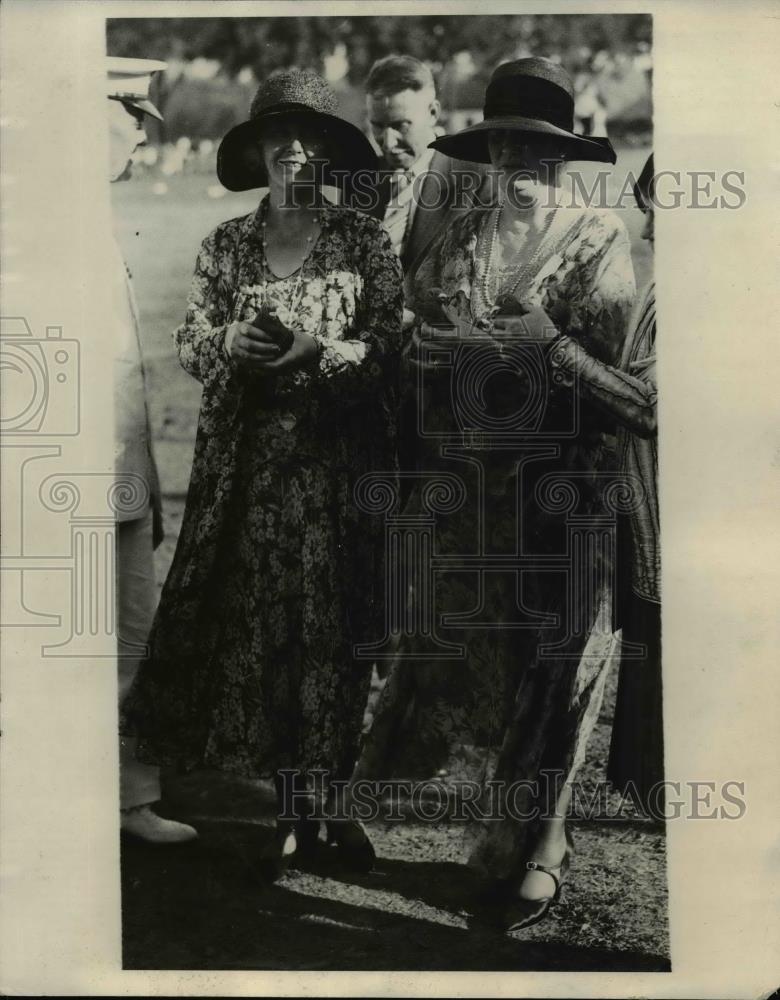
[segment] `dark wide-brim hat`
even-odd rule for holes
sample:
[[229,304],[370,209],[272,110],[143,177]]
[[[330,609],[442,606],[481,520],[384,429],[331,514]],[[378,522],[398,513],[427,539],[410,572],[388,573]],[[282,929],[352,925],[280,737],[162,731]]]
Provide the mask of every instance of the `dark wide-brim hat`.
[[550,60],[539,58],[525,58],[502,64],[493,73],[486,91],[483,121],[453,134],[439,137],[429,145],[453,158],[490,164],[489,135],[492,130],[510,130],[545,136],[560,142],[560,150],[566,160],[585,160],[616,163],[616,153],[606,138],[587,137],[574,132],[574,91],[571,79],[563,68]]
[[252,103],[249,120],[231,129],[220,143],[217,159],[217,173],[220,183],[229,191],[243,191],[267,185],[268,179],[260,141],[271,123],[292,116],[309,119],[321,134],[327,149],[327,161],[318,180],[339,186],[345,178],[364,171],[375,173],[378,168],[377,157],[368,139],[361,130],[339,116],[337,98],[327,82],[313,71],[292,69],[274,73],[260,87]]

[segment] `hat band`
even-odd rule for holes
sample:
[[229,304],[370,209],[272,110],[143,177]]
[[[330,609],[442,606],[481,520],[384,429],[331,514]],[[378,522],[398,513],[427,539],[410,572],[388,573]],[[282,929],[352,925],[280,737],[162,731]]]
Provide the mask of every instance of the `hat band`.
[[518,107],[517,101],[505,101],[493,99],[484,106],[484,119],[513,117],[531,119],[546,123],[570,132],[573,130],[573,118],[560,110],[551,107],[527,110]]
[[333,112],[299,101],[285,99],[253,108],[249,121],[261,120],[265,117],[286,112],[293,114],[307,114],[315,116],[325,115],[331,117],[336,117]]

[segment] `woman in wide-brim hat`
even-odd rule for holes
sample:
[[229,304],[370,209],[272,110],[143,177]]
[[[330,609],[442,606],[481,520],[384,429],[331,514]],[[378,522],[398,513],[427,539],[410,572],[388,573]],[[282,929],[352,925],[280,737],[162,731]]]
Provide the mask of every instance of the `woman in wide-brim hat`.
[[230,130],[223,139],[218,149],[217,174],[222,185],[230,191],[242,191],[268,186],[268,171],[260,139],[274,133],[278,127],[286,128],[292,120],[302,129],[301,134],[315,137],[319,156],[311,157],[318,172],[318,182],[340,187],[344,180],[361,174],[369,181],[379,168],[376,154],[364,133],[337,114],[337,101],[332,91],[322,79],[313,73],[291,71],[274,75],[258,91],[251,106],[249,119]]
[[474,162],[491,163],[490,138],[499,129],[550,140],[548,150],[557,154],[550,159],[594,161],[614,164],[617,159],[609,139],[574,133],[574,89],[568,74],[557,63],[541,58],[527,58],[503,64],[496,69],[487,88],[483,120],[452,135],[441,136],[432,142],[431,146],[452,157]]
[[[635,289],[629,242],[623,224],[608,210],[566,204],[562,193],[563,165],[577,159],[613,163],[616,157],[609,142],[580,136],[573,131],[573,90],[567,74],[553,62],[536,58],[512,61],[496,69],[487,88],[484,121],[430,145],[456,158],[490,163],[496,176],[498,203],[462,216],[433,241],[411,278],[412,308],[421,318],[413,342],[412,364],[421,393],[418,468],[463,484],[466,502],[431,512],[427,477],[412,495],[405,516],[419,513],[435,519],[434,549],[441,566],[430,611],[418,607],[415,621],[432,614],[438,630],[405,638],[378,705],[356,777],[428,777],[436,773],[482,780],[485,796],[471,807],[472,862],[491,878],[489,898],[502,903],[507,929],[527,927],[548,913],[566,873],[571,846],[563,820],[553,809],[565,809],[568,785],[598,713],[605,677],[618,648],[609,619],[608,554],[579,532],[602,522],[608,421],[573,389],[554,382],[543,334],[569,336],[605,364],[618,360]],[[428,324],[455,326],[457,336],[451,345]],[[543,773],[557,772],[561,788],[546,788]],[[431,578],[423,565],[413,579]]]
[[[204,386],[195,451],[182,529],[149,641],[150,652],[124,710],[128,729],[138,733],[143,759],[222,769],[254,777],[274,777],[286,820],[279,822],[274,864],[317,836],[318,824],[306,818],[315,803],[306,792],[306,775],[321,771],[315,792],[327,796],[330,780],[347,778],[354,764],[370,680],[370,664],[353,659],[353,646],[381,634],[382,524],[361,514],[353,500],[353,484],[365,470],[393,468],[393,375],[400,344],[402,297],[400,269],[388,237],[374,219],[324,200],[320,184],[376,168],[375,154],[361,131],[338,117],[335,96],[325,81],[311,71],[289,70],[272,75],[257,91],[249,120],[228,132],[218,152],[218,178],[232,191],[268,186],[256,212],[221,224],[204,241],[198,255],[184,323],[174,334],[180,362]],[[330,829],[343,858],[355,866],[370,866],[374,852],[360,824],[341,822]],[[279,773],[289,769],[303,773],[299,781]]]

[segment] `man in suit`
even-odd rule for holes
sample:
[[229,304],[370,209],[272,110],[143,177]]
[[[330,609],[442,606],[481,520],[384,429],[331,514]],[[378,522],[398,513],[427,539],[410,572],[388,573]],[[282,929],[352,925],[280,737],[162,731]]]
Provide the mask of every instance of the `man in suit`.
[[[490,192],[487,174],[477,164],[453,159],[427,147],[436,137],[441,108],[431,70],[416,58],[400,55],[391,55],[377,61],[370,70],[366,85],[367,112],[372,136],[381,152],[378,196],[372,213],[383,222],[402,264],[405,276],[409,277],[436,235],[455,218],[478,203],[489,204]],[[418,423],[414,376],[408,368],[402,370],[398,419],[398,458],[401,472],[410,472],[416,469]],[[400,484],[402,505],[408,499],[412,481],[403,477]],[[404,308],[404,329],[413,327],[415,316],[409,308]],[[386,676],[387,664],[376,665],[380,677]]]
[[[116,504],[116,577],[118,644],[118,690],[120,704],[130,688],[141,660],[157,602],[152,551],[162,538],[160,488],[152,448],[136,305],[128,272],[118,246],[113,240],[110,267],[112,299],[112,333],[114,342],[115,454],[116,497],[135,498],[135,502]],[[162,117],[148,97],[152,74],[166,65],[152,60],[113,58],[108,59],[107,76],[110,170],[110,181],[126,180],[133,151],[146,140],[144,124],[145,116]],[[193,827],[161,817],[150,806],[161,797],[159,769],[136,760],[134,739],[120,738],[120,799],[121,831],[151,843],[174,844],[192,840],[198,836]]]
[[[383,221],[407,275],[442,227],[470,208],[478,196],[483,198],[485,174],[476,164],[455,160],[427,147],[437,134],[436,128],[441,109],[431,71],[421,62],[409,56],[391,55],[376,62],[370,71],[366,84],[368,117],[372,135],[381,152],[381,171],[375,215]],[[405,322],[412,323],[408,314]]]

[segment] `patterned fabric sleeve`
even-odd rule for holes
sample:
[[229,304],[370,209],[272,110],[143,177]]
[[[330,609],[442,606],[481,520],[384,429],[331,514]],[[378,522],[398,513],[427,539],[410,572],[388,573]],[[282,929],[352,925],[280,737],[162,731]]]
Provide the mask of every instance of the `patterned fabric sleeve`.
[[383,374],[388,364],[394,363],[400,351],[403,304],[403,278],[399,261],[387,234],[376,221],[368,217],[356,215],[350,237],[355,239],[353,259],[361,282],[354,325],[347,339],[324,336],[318,338],[321,348],[317,381],[336,379],[340,387],[347,382],[356,389],[361,385],[368,386]]
[[429,301],[427,295],[428,290],[440,286],[440,262],[444,238],[444,234],[440,232],[434,239],[429,246],[424,257],[412,274],[407,277],[407,284],[409,288],[410,307],[415,313],[417,318],[421,318],[425,313]]
[[232,223],[228,222],[218,227],[203,241],[198,254],[189,294],[185,322],[174,332],[174,342],[182,367],[204,385],[204,389],[227,388],[235,371],[224,352],[224,340],[229,321],[231,305],[231,289],[236,268],[236,242]]
[[575,285],[568,297],[572,307],[571,316],[564,333],[569,333],[578,340],[589,354],[606,364],[615,365],[619,360],[636,291],[629,239],[624,224],[612,212],[597,212],[591,217],[576,247],[574,260],[576,264],[571,273]]
[[412,273],[406,278],[410,308],[415,312],[417,321],[446,322],[431,296],[431,290],[447,287],[447,291],[458,299],[457,306],[463,306],[462,296],[469,283],[453,281],[454,274],[445,274],[445,269],[456,270],[455,261],[466,260],[474,239],[475,223],[472,214],[458,218],[442,229],[430,243],[423,258]]

